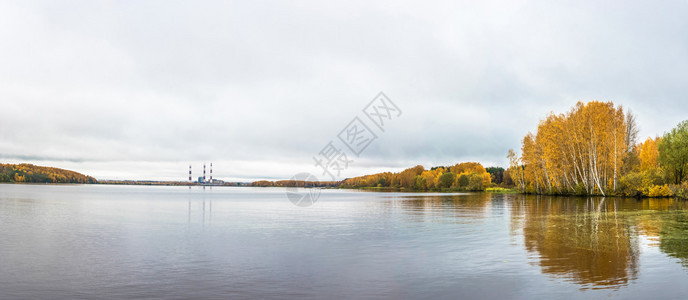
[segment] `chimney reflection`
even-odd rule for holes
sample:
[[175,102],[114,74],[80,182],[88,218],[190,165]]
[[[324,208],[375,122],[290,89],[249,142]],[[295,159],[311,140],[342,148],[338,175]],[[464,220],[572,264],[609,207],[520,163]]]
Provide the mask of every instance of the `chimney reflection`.
[[193,193],[189,195],[188,205],[187,212],[187,224],[191,224],[193,219],[194,219],[194,224],[199,219],[196,219],[192,218],[192,214],[196,215],[196,214],[200,215],[200,222],[203,227],[207,224],[210,225],[212,221],[212,199],[206,199],[205,191],[205,187],[202,187],[202,196],[198,198],[198,194]]

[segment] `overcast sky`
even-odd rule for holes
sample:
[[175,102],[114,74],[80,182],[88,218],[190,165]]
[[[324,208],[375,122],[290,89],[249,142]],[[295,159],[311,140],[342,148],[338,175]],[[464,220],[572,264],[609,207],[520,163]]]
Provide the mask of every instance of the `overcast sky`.
[[349,152],[352,163],[337,179],[386,170],[395,171],[418,164],[428,167],[466,161],[505,166],[508,148],[520,149],[520,139],[551,111],[564,113],[578,101],[610,100],[636,112],[643,137],[660,135],[688,117],[688,1],[493,1],[395,2],[347,1],[0,1],[0,162],[26,162],[72,169],[102,179],[184,180],[191,163],[197,176],[204,162],[214,162],[215,178],[246,181],[261,178],[289,178],[297,172],[310,172],[325,180],[312,159],[332,140],[337,145],[337,134],[356,116],[366,120],[361,110],[382,90],[403,112],[386,123],[385,130],[357,157]]

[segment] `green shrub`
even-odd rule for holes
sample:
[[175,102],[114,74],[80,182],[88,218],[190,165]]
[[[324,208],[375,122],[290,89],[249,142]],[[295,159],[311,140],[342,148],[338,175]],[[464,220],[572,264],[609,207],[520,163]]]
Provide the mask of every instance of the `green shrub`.
[[458,186],[461,187],[467,187],[469,184],[469,177],[465,174],[461,174],[458,179]]
[[620,178],[618,187],[617,188],[617,192],[621,195],[635,197],[642,195],[642,177],[640,173],[633,172],[635,173],[630,173]]
[[439,176],[438,181],[440,189],[441,188],[447,188],[451,187],[454,182],[455,176],[455,174],[451,172],[447,172]]
[[684,182],[680,185],[673,184],[669,186],[669,190],[670,189],[672,194],[676,197],[684,199],[688,199],[688,182]]

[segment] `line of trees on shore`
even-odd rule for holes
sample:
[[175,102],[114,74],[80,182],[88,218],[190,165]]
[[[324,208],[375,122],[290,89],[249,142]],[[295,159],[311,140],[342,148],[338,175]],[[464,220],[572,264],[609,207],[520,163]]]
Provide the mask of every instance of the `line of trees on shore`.
[[314,181],[292,180],[279,180],[275,181],[261,180],[259,181],[255,181],[250,184],[250,186],[255,187],[339,187],[342,181]]
[[523,138],[520,158],[512,149],[507,156],[511,164],[505,173],[523,193],[542,194],[613,195],[623,196],[648,197],[688,196],[688,121],[684,121],[661,137],[649,138],[642,142],[638,142],[638,128],[635,115],[610,102],[593,101],[588,103],[579,102],[566,114],[551,114],[541,121],[535,134],[529,133]]
[[437,166],[427,170],[420,165],[406,169],[400,172],[386,172],[350,178],[339,181],[314,181],[286,180],[270,181],[264,180],[252,182],[249,186],[260,187],[320,187],[343,188],[355,188],[389,190],[422,191],[482,191],[489,187],[498,186],[513,186],[513,182],[504,168],[498,167],[485,168],[478,162],[465,162],[449,166]]
[[[134,185],[167,186],[190,186],[203,185],[197,182],[181,181],[165,181],[143,180],[98,180],[97,184],[123,185]],[[243,183],[237,182],[216,182],[211,185],[216,186],[238,186],[249,185]]]
[[426,170],[423,166],[419,165],[406,169],[400,172],[386,172],[350,178],[339,181],[313,181],[287,180],[269,181],[263,180],[253,182],[249,185],[256,187],[321,187],[344,188],[354,188],[407,191],[482,191],[489,187],[498,186],[513,186],[513,182],[504,168],[498,167],[485,168],[478,162],[465,162],[449,166],[439,166]]
[[51,167],[36,166],[31,164],[0,164],[0,182],[25,183],[97,183],[96,179],[90,176],[87,176],[77,172]]
[[[474,162],[465,162],[449,166],[442,166],[434,167],[429,170],[420,165],[406,169],[397,173],[387,172],[345,179],[340,186],[343,188],[365,188],[398,189],[417,191],[445,191],[449,190],[464,191],[481,191],[492,185],[493,174],[489,173],[480,163]],[[500,168],[491,168],[495,174],[503,174],[504,170]]]

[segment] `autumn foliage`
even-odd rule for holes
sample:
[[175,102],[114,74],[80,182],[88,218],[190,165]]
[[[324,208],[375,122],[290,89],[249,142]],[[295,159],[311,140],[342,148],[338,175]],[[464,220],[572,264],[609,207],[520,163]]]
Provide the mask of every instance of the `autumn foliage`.
[[521,156],[517,156],[513,150],[509,151],[510,166],[506,174],[522,192],[544,194],[613,195],[659,197],[676,195],[683,193],[681,184],[684,178],[683,174],[688,170],[688,146],[688,127],[688,123],[684,122],[663,137],[651,138],[636,144],[637,128],[634,116],[611,102],[602,102],[595,101],[587,103],[580,102],[568,112],[564,114],[551,114],[541,121],[535,134],[528,133],[522,141]]
[[522,160],[525,166],[524,174],[528,190],[537,193],[569,193],[579,191],[589,194],[600,194],[605,195],[607,191],[615,189],[620,174],[619,170],[623,162],[625,150],[624,144],[626,127],[623,110],[614,106],[611,102],[592,102],[585,104],[579,102],[572,110],[565,114],[556,115],[552,114],[540,123],[535,135],[530,133],[523,139]]
[[425,191],[454,190],[479,191],[483,190],[491,185],[492,177],[481,164],[474,162],[465,162],[446,167],[442,166],[432,168],[428,171],[421,165],[416,166],[397,173],[387,172],[345,179],[341,186],[345,188],[385,188],[411,190]]
[[338,187],[341,183],[337,181],[313,181],[291,180],[283,180],[273,181],[261,180],[259,181],[255,181],[250,184],[250,186],[257,187]]
[[0,164],[0,182],[31,183],[94,183],[98,182],[95,178],[72,171],[57,168],[37,166],[30,164]]

